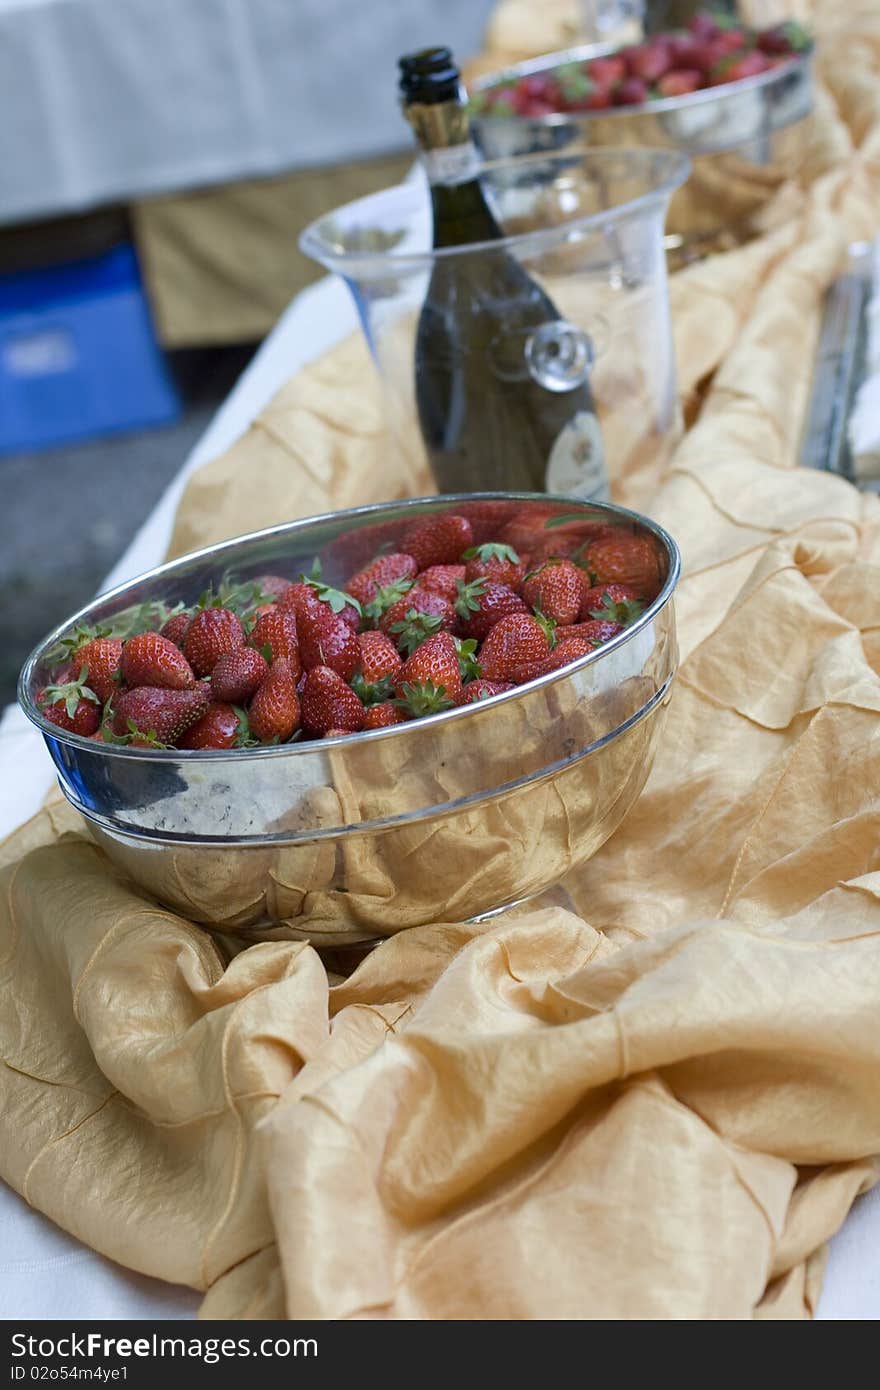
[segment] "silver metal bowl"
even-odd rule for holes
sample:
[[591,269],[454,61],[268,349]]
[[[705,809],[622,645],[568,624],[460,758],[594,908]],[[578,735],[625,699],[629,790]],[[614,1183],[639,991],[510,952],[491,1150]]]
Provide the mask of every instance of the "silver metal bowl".
[[[19,698],[27,716],[42,730],[63,791],[112,860],[165,905],[220,930],[259,935],[268,923],[327,946],[386,936],[412,925],[480,916],[543,891],[595,851],[623,819],[645,782],[677,663],[672,595],[680,572],[676,544],[657,524],[619,507],[527,494],[472,494],[383,504],[297,521],[207,549],[160,567],[96,599],[54,632],[31,655],[20,676]],[[51,652],[75,623],[100,624],[134,604],[192,602],[207,585],[229,571],[243,579],[272,571],[294,577],[318,555],[328,582],[341,583],[385,545],[394,546],[412,521],[447,512],[465,512],[490,503],[499,528],[514,516],[539,539],[554,534],[586,540],[608,521],[651,538],[662,583],[657,599],[627,630],[572,666],[491,699],[395,727],[344,737],[248,750],[194,752],[113,746],[64,732],[42,717],[34,693],[50,678]]]
[[[685,185],[674,195],[666,225],[671,247],[714,242],[721,235],[741,241],[756,230],[756,219],[783,182],[795,176],[806,152],[813,101],[812,50],[806,50],[766,73],[676,98],[660,99],[635,107],[529,117],[476,116],[471,120],[475,140],[485,159],[596,146],[636,146],[679,150],[691,159],[693,172]],[[476,81],[475,93],[514,78],[551,72],[564,63],[581,62],[616,51],[614,44],[579,47],[542,56]]]

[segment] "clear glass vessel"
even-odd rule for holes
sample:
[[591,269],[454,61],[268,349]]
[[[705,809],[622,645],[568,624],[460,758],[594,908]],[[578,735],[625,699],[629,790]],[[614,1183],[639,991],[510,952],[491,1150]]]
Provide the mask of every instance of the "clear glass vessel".
[[[465,320],[458,337],[486,358],[461,367],[533,391],[536,386],[558,398],[583,399],[579,388],[587,379],[595,403],[605,464],[614,496],[626,497],[615,484],[660,467],[678,440],[680,424],[663,239],[665,217],[671,195],[688,176],[687,158],[670,150],[595,150],[493,161],[480,171],[484,194],[505,234],[502,240],[433,250],[429,192],[423,176],[334,210],[308,227],[300,239],[303,251],[346,280],[354,298],[366,337],[384,384],[390,424],[402,449],[425,459],[416,400],[414,361],[419,318],[440,262],[455,260],[454,270],[463,286],[497,284],[512,257],[525,271],[557,313],[541,324],[500,332],[486,344],[477,328],[469,334],[465,319],[485,313],[485,295],[462,293],[455,312]],[[466,479],[457,478],[455,490],[513,489],[524,484],[511,476],[505,450],[492,444],[504,434],[489,417]],[[577,450],[554,449],[543,478],[530,480],[530,489],[591,496]],[[441,490],[454,490],[445,479],[437,479]]]

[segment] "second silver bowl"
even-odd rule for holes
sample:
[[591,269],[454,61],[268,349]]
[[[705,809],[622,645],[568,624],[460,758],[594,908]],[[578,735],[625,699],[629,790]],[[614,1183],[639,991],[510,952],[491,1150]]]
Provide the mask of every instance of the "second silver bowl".
[[[807,150],[814,99],[811,49],[762,74],[679,97],[648,101],[641,106],[527,117],[478,115],[471,119],[476,141],[486,160],[543,152],[626,146],[675,150],[690,157],[692,168],[688,182],[674,194],[666,224],[670,245],[709,243],[722,235],[739,241],[759,229],[760,214],[784,182],[796,176]],[[549,73],[566,63],[579,63],[614,52],[616,46],[604,44],[551,53],[482,79],[475,84],[477,94],[510,79]]]

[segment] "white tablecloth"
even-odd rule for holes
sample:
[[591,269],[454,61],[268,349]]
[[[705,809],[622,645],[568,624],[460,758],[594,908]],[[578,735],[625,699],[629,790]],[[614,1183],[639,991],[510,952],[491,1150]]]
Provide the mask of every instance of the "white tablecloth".
[[[88,1250],[24,1204],[12,1190],[0,1183],[0,1318],[59,1318],[154,1319],[193,1316],[200,1300],[191,1291],[132,1274]],[[161,562],[170,536],[173,518],[188,473],[230,446],[284,381],[357,325],[354,310],[342,282],[325,280],[299,295],[251,364],[189,459],[108,579],[107,588]],[[819,1318],[873,1320],[880,1317],[880,1191],[879,1187],[857,1203],[840,1234],[832,1241]],[[42,740],[16,708],[8,709],[0,726],[0,837],[34,814],[52,783],[53,773]]]
[[0,0],[0,222],[46,217],[110,202],[370,157],[406,148],[410,142],[396,100],[397,55],[429,44],[450,43],[463,58],[477,53],[493,0],[227,0]]

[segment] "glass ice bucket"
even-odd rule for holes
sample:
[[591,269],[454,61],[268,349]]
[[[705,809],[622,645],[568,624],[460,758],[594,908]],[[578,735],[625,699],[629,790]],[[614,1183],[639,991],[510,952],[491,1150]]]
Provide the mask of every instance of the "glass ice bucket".
[[[631,485],[659,472],[680,435],[680,420],[663,243],[664,222],[671,195],[689,174],[689,160],[676,152],[641,149],[595,149],[573,153],[528,156],[486,163],[479,171],[484,194],[504,235],[503,240],[432,250],[431,193],[421,171],[410,181],[338,208],[313,223],[301,236],[302,251],[347,281],[384,386],[389,424],[412,470],[427,466],[415,390],[416,337],[420,314],[440,258],[457,257],[462,286],[493,284],[491,258],[514,258],[537,287],[541,303],[548,305],[546,321],[502,333],[478,349],[489,361],[475,365],[534,395],[535,387],[554,395],[553,411],[581,411],[586,382],[595,407],[599,451],[615,498],[627,499]],[[439,478],[440,490],[509,490],[524,484],[510,473],[510,460],[488,427],[453,489]],[[593,463],[587,472],[578,450],[553,448],[538,488],[601,498],[604,492]],[[458,316],[481,313],[480,293],[467,291],[455,308]]]

